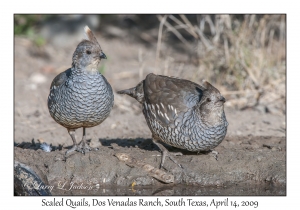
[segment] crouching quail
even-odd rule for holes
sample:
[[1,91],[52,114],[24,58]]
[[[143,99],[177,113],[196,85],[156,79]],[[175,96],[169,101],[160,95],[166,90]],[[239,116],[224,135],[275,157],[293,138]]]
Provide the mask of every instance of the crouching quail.
[[225,116],[224,109],[225,99],[216,88],[206,81],[201,85],[192,82],[187,80],[152,74],[148,74],[144,80],[140,82],[137,86],[129,89],[118,91],[119,94],[126,94],[136,99],[143,107],[143,113],[147,123],[152,133],[153,142],[157,145],[162,152],[161,167],[163,166],[166,156],[179,165],[170,155],[183,155],[180,153],[169,153],[167,149],[158,141],[161,141],[175,147],[192,151],[208,151],[220,144],[226,135],[228,123]]
[[[101,59],[107,59],[91,30],[87,25],[84,29],[86,37],[84,40],[79,43],[73,55],[72,62],[72,67],[56,76],[52,82],[50,89],[50,93],[48,97],[48,107],[51,117],[59,124],[67,128],[68,132],[72,139],[73,143],[73,147],[66,151],[66,155],[71,152],[76,151],[84,153],[93,149],[86,142],[86,134],[85,129],[89,127],[93,127],[98,125],[104,121],[108,116],[113,106],[114,100],[113,92],[111,87],[104,76],[98,71],[97,67]],[[76,145],[75,130],[82,127],[83,129],[83,134],[82,141]]]

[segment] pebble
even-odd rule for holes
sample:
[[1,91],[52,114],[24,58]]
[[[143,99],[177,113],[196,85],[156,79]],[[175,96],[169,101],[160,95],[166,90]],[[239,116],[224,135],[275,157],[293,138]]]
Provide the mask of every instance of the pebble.
[[262,157],[257,157],[257,162],[260,162],[262,159]]
[[30,81],[36,84],[41,84],[46,82],[47,80],[47,79],[43,74],[39,73],[33,73],[30,78]]

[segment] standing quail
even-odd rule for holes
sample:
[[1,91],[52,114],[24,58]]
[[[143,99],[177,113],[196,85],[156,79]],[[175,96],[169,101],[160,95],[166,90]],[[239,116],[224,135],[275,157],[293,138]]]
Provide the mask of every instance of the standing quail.
[[[66,151],[66,155],[71,152],[76,151],[84,153],[91,150],[97,150],[97,148],[91,148],[86,142],[86,136],[85,129],[89,127],[93,127],[103,122],[108,116],[113,106],[114,100],[113,92],[111,87],[104,76],[96,69],[101,59],[107,59],[91,30],[87,26],[84,28],[87,39],[85,39],[79,43],[73,55],[72,62],[72,67],[56,76],[52,82],[50,89],[50,93],[48,97],[48,107],[51,117],[58,123],[66,128],[73,141],[73,147]],[[83,134],[82,141],[78,144],[76,144],[75,133],[75,129],[83,127]]]
[[201,85],[192,82],[187,80],[152,74],[148,74],[144,80],[140,82],[137,86],[129,89],[118,91],[119,94],[126,94],[134,98],[143,105],[143,114],[152,133],[153,142],[158,146],[162,153],[161,167],[163,166],[166,156],[179,165],[170,155],[183,155],[180,153],[175,153],[171,154],[159,141],[161,141],[175,147],[192,151],[208,151],[220,144],[226,135],[228,123],[225,116],[224,109],[225,99],[216,88],[206,81]]

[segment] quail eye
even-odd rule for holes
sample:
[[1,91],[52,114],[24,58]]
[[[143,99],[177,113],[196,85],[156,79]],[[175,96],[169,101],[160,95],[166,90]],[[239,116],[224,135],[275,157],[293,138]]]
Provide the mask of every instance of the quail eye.
[[211,102],[211,99],[209,98],[206,99],[207,102]]
[[91,54],[91,51],[89,50],[86,51],[87,54]]

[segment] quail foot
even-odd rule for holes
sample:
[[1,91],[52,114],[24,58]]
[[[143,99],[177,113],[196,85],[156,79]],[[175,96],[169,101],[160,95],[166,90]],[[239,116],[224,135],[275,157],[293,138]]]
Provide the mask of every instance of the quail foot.
[[176,164],[180,166],[172,156],[177,155],[181,155],[181,153],[171,153],[160,143],[163,142],[172,146],[190,151],[209,151],[219,145],[226,135],[228,123],[225,116],[224,109],[225,98],[220,94],[219,90],[212,86],[209,82],[205,81],[200,85],[187,80],[152,74],[148,74],[144,80],[140,82],[137,86],[129,89],[118,91],[119,94],[126,94],[136,99],[142,106],[144,116],[152,134],[153,143],[157,145],[162,152],[162,157],[160,166],[163,167],[166,156],[169,156]]
[[[99,62],[106,57],[101,48],[92,31],[91,31],[87,25],[84,29],[86,38],[79,43],[72,57],[72,67],[61,73],[53,79],[50,89],[50,93],[48,97],[48,107],[51,117],[59,124],[66,128],[73,141],[73,147],[66,151],[65,155],[74,151],[76,151],[84,153],[94,149],[89,146],[86,142],[86,128],[97,126],[103,122],[108,116],[113,106],[114,100],[113,92],[111,87],[104,76],[97,69]],[[83,128],[83,136],[81,141],[78,145],[75,138],[75,130],[79,128]]]

